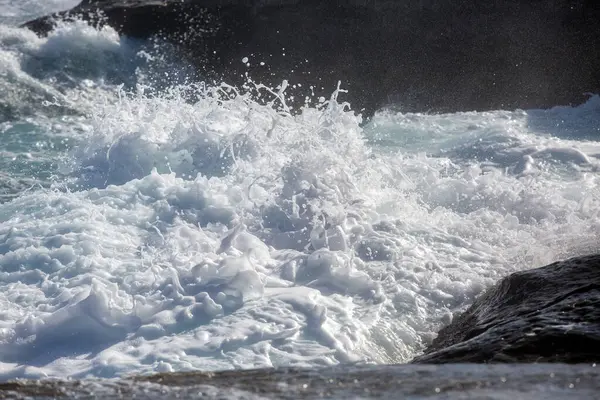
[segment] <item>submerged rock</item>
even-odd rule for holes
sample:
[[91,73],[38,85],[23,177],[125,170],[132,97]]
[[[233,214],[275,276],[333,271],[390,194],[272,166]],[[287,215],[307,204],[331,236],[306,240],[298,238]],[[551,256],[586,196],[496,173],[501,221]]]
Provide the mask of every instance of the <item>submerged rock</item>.
[[413,363],[446,363],[485,362],[496,363],[537,362],[592,363],[600,362],[600,254],[573,258],[535,269],[515,273],[503,279],[478,299],[469,309],[440,331],[438,336],[422,356],[416,358]]
[[354,110],[364,110],[368,116],[384,105],[395,104],[404,111],[454,111],[551,107],[557,105],[579,104],[585,100],[584,92],[600,93],[600,3],[594,0],[513,0],[489,2],[464,1],[312,0],[86,0],[70,11],[28,22],[25,26],[41,34],[52,29],[54,17],[77,16],[90,21],[107,23],[123,34],[140,38],[156,35],[166,38],[181,48],[180,54],[197,66],[204,78],[230,83],[239,87],[247,81],[247,74],[256,82],[275,87],[286,78],[290,84],[286,93],[294,107],[302,106],[309,95],[309,103],[315,104],[322,95],[328,99],[339,81],[349,92],[340,96],[340,101],[349,101]]

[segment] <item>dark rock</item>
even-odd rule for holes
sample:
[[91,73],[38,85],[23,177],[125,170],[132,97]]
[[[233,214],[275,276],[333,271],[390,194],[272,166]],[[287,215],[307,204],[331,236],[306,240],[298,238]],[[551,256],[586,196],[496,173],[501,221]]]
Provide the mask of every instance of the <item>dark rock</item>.
[[[182,48],[180,53],[198,67],[207,79],[224,80],[239,87],[245,82],[247,73],[257,82],[275,86],[286,78],[292,86],[299,83],[303,86],[285,92],[294,95],[293,106],[303,105],[306,95],[330,97],[339,79],[349,92],[340,96],[340,100],[349,101],[355,110],[364,109],[367,115],[385,104],[398,103],[403,110],[420,111],[454,111],[526,108],[544,108],[557,105],[578,104],[585,100],[585,92],[600,93],[600,3],[595,0],[513,0],[488,2],[437,0],[195,0],[88,0],[70,11],[28,22],[26,26],[42,34],[52,29],[52,18],[77,15],[94,22],[100,21],[96,10],[101,10],[107,23],[126,35],[145,38],[155,35],[164,37]],[[240,60],[249,57],[249,68]]]
[[438,336],[422,356],[416,358],[413,363],[516,362],[540,362],[591,363],[600,362],[600,254],[573,258],[536,269],[515,273],[503,279],[478,299],[469,309],[440,331]]
[[375,399],[502,399],[506,398],[559,400],[568,399],[596,399],[600,389],[600,367],[588,365],[539,364],[535,365],[438,365],[335,366],[324,368],[303,369],[295,368],[240,370],[209,372],[202,371],[158,374],[142,376],[129,376],[119,379],[67,379],[18,380],[0,383],[0,398],[15,399],[159,399],[192,398],[225,399],[231,398],[248,399],[342,399],[346,398]]

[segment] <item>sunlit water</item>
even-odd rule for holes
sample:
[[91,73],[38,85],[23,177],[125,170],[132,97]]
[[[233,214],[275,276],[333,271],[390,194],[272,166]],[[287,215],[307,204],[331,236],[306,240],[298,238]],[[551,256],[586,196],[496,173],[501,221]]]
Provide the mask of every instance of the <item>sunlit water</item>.
[[[418,354],[453,313],[464,308],[486,287],[510,272],[597,250],[600,206],[600,97],[594,95],[581,107],[434,115],[382,112],[366,125],[342,104],[343,93],[336,93],[320,107],[291,116],[275,99],[273,105],[260,105],[247,96],[235,96],[235,88],[176,85],[156,96],[155,86],[168,87],[174,75],[167,51],[79,23],[64,25],[44,39],[13,25],[53,9],[68,8],[73,2],[21,2],[2,0],[0,12],[0,196],[0,378],[56,376],[65,377],[109,377],[161,371],[206,370],[276,366],[319,366],[353,362],[403,363]],[[230,100],[217,101],[227,91]]]

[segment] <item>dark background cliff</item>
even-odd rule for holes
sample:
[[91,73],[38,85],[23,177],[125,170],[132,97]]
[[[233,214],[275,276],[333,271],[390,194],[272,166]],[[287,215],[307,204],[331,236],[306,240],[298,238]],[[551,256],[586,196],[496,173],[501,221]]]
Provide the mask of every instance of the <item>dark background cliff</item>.
[[[81,13],[88,19],[96,19],[88,13],[101,8],[110,24],[124,34],[137,37],[162,36],[182,47],[180,54],[197,66],[203,77],[240,86],[246,79],[246,72],[254,81],[275,86],[287,78],[291,86],[300,82],[303,87],[288,90],[287,94],[295,94],[294,105],[303,105],[305,94],[329,97],[339,79],[349,92],[339,98],[351,102],[352,108],[370,114],[379,107],[392,103],[410,111],[449,111],[527,108],[544,108],[558,105],[577,104],[585,100],[585,92],[600,93],[600,3],[592,0],[518,0],[477,2],[442,0],[401,1],[369,0],[324,1],[316,0],[261,1],[257,0],[164,1],[90,0],[75,8],[71,14]],[[47,18],[27,24],[41,34],[50,28]],[[240,61],[248,56],[250,67]]]

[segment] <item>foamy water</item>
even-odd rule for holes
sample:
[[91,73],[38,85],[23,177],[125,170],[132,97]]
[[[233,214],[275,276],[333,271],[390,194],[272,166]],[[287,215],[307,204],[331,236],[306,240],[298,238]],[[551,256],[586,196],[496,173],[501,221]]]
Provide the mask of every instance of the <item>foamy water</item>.
[[261,105],[227,87],[177,86],[157,96],[149,82],[161,80],[155,54],[108,29],[99,31],[80,23],[65,25],[43,40],[21,29],[0,25],[0,86],[4,96],[0,177],[8,195],[0,211],[0,377],[109,377],[161,371],[206,370],[276,366],[318,366],[352,362],[403,363],[417,355],[454,312],[465,307],[486,287],[511,272],[598,249],[600,97],[592,96],[582,107],[434,115],[382,112],[366,125],[342,103],[343,94],[334,90],[322,107],[291,116],[272,93],[273,105]]
[[0,0],[0,23],[4,24],[15,25],[26,22],[32,19],[52,13],[69,9],[82,2],[80,0],[17,0]]

